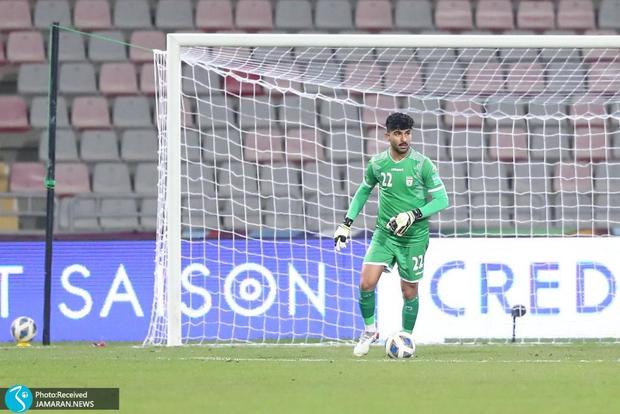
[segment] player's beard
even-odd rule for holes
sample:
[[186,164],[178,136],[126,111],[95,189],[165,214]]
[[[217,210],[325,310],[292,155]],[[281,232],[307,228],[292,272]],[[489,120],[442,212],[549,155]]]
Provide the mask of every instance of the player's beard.
[[402,148],[400,145],[402,144],[391,144],[393,150],[397,153],[403,155],[401,154],[406,154],[409,150],[409,144],[408,144],[405,146],[404,144]]

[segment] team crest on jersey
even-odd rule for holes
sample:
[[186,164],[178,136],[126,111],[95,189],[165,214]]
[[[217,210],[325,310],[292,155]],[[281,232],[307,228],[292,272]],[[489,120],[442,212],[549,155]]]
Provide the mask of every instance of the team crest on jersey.
[[406,184],[409,188],[410,187],[413,185],[413,177],[411,176],[407,176],[406,179]]

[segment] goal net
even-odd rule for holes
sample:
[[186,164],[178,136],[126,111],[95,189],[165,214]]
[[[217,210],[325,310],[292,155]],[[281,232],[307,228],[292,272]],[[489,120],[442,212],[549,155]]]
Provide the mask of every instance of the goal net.
[[[401,110],[414,118],[412,146],[435,162],[448,194],[451,207],[430,219],[431,237],[463,239],[477,236],[498,239],[608,235],[620,224],[620,138],[616,133],[619,122],[620,65],[618,48],[503,47],[480,47],[432,47],[416,47],[416,36],[393,36],[402,47],[387,47],[380,40],[372,47],[338,47],[333,38],[322,47],[299,40],[305,36],[281,35],[276,46],[257,46],[279,36],[246,35],[245,46],[204,45],[204,37],[197,36],[199,46],[181,46],[176,54],[156,52],[157,108],[160,150],[157,256],[153,310],[146,345],[237,341],[281,343],[348,340],[356,338],[363,327],[357,304],[359,271],[373,231],[377,206],[377,188],[353,226],[351,246],[343,254],[334,252],[332,236],[361,180],[369,158],[388,148],[383,135],[386,116]],[[445,332],[445,337],[464,336],[457,332]],[[529,44],[538,37],[530,37],[520,43]],[[432,300],[422,299],[422,311]],[[507,306],[499,295],[496,305]]]

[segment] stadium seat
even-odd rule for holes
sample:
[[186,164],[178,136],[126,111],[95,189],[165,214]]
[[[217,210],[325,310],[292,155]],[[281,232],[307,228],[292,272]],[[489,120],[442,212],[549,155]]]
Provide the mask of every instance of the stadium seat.
[[293,127],[285,131],[286,137],[286,157],[289,162],[320,160],[325,159],[324,152],[324,148],[321,144],[320,140],[321,140],[318,130],[305,128]]
[[234,123],[236,107],[236,100],[223,96],[206,96],[200,96],[197,102],[199,108],[200,118],[200,122],[204,130],[205,129],[226,128],[230,123]]
[[140,73],[140,92],[145,94],[152,95],[156,94],[155,81],[154,64],[145,63],[141,66]]
[[238,196],[230,200],[224,200],[221,210],[222,218],[222,227],[235,233],[250,233],[260,230],[262,222],[262,218],[260,212],[260,198],[253,196]]
[[14,0],[4,0],[0,2],[0,31],[21,30],[26,30],[32,28],[32,20],[29,2]]
[[387,117],[393,112],[399,110],[399,105],[398,98],[392,95],[385,95],[367,94],[363,96],[362,117],[362,121],[365,126],[370,126],[379,127],[384,125]]
[[139,219],[140,227],[145,230],[149,230],[154,231],[157,227],[157,198],[147,198],[140,201],[140,215]]
[[468,180],[469,184],[468,188],[471,193],[495,193],[506,192],[509,187],[509,163],[493,162],[470,162],[468,165]]
[[83,97],[75,97],[72,107],[71,122],[74,127],[80,129],[106,129],[111,127],[109,110],[107,100],[102,97],[94,97],[87,96]]
[[209,31],[225,31],[234,29],[232,6],[230,0],[199,0],[196,7],[196,28],[200,30]]
[[333,128],[345,127],[348,126],[351,130],[357,126],[359,128],[359,107],[349,103],[327,100],[319,100],[319,125],[325,128],[331,133]]
[[[78,156],[77,143],[75,133],[72,129],[58,129],[56,132],[56,161],[62,162],[65,161],[78,161],[79,157]],[[48,157],[48,130],[41,131],[39,146],[39,160],[43,161],[47,161]]]
[[469,30],[473,29],[472,15],[471,6],[469,1],[457,0],[438,0],[436,4],[435,13],[435,25],[437,29],[450,31]]
[[56,181],[56,194],[60,196],[88,193],[91,191],[90,186],[89,174],[87,165],[82,163],[60,163],[56,165],[55,177]]
[[97,88],[95,74],[95,67],[90,63],[65,63],[60,66],[59,83],[59,92],[63,94],[92,94],[97,92]]
[[586,88],[586,81],[584,67],[580,62],[570,62],[556,63],[552,62],[546,65],[546,84],[547,86],[546,91],[549,93],[556,93],[565,94],[569,91],[574,94],[583,93]]
[[[32,127],[39,128],[47,128],[49,124],[49,102],[47,96],[33,97],[30,108],[30,123]],[[57,128],[69,128],[69,121],[66,101],[64,97],[58,95],[57,99],[56,118],[56,124]]]
[[384,127],[380,127],[376,128],[371,126],[365,130],[365,154],[367,157],[371,157],[375,155],[388,149],[389,145],[384,136],[385,131]]
[[499,30],[504,31],[514,29],[514,24],[513,7],[510,0],[479,0],[476,6],[476,25],[479,30]]
[[9,191],[9,190],[10,168],[8,164],[3,162],[0,162],[0,193],[4,193]]
[[[39,1],[35,2],[34,15],[34,23],[36,28],[41,29],[48,29],[52,23],[57,22],[61,25],[66,26],[72,26],[72,21],[70,9],[70,5],[68,0],[46,0],[44,1]],[[76,36],[76,33],[71,35]]]
[[551,186],[549,166],[547,163],[537,162],[533,162],[531,163],[515,163],[513,169],[513,189],[516,194],[522,195],[532,193],[542,194],[551,192]]
[[275,28],[279,30],[288,30],[293,31],[308,30],[313,28],[312,13],[312,9],[309,0],[280,0],[276,3],[275,16]]
[[344,64],[344,80],[342,84],[343,88],[349,89],[351,94],[361,94],[361,90],[378,90],[382,89],[382,72],[381,67],[372,61],[360,61],[354,57],[352,58],[347,57],[347,61],[352,61],[354,62]]
[[224,77],[224,86],[226,93],[236,96],[249,96],[263,95],[263,89],[261,85],[254,82],[259,79],[259,75],[258,75],[236,71],[232,71]]
[[579,229],[591,229],[593,224],[592,222],[593,216],[593,202],[591,194],[560,193],[551,196],[551,200],[552,206],[555,211],[555,217],[556,225],[562,228],[566,231],[572,231],[574,228]]
[[134,183],[135,192],[140,195],[149,195],[156,196],[158,191],[157,185],[159,176],[157,168],[157,163],[139,163],[136,168]]
[[235,23],[237,29],[244,31],[269,31],[273,30],[272,11],[271,0],[239,0],[236,4]]
[[[511,63],[520,63],[536,61],[539,53],[539,49],[535,48],[529,48],[525,49],[519,48],[499,48],[499,56],[502,62]],[[532,30],[513,30],[504,32],[505,35],[533,35],[536,33]]]
[[535,124],[530,123],[530,154],[532,159],[543,160],[546,162],[551,162],[568,159],[570,154],[570,145],[572,130],[566,123],[552,120],[538,126]]
[[591,0],[560,0],[558,5],[557,22],[558,29],[579,30],[595,29],[595,15],[593,5]]
[[[161,31],[134,31],[131,35],[129,43],[137,46],[141,46],[142,48],[164,50],[166,49],[166,41],[165,34]],[[129,50],[130,60],[137,63],[153,63],[153,55],[151,51],[139,48],[133,47]]]
[[555,28],[555,21],[554,6],[551,1],[524,0],[519,2],[517,14],[517,27],[521,29],[537,30],[539,31],[553,29]]
[[94,198],[68,197],[60,198],[59,213],[59,227],[64,230],[75,231],[98,231],[100,230],[97,218],[97,206]]
[[16,132],[29,130],[30,126],[28,120],[26,101],[20,96],[4,95],[0,95],[0,132]]
[[326,149],[327,159],[334,163],[347,165],[351,162],[361,161],[364,155],[362,131],[351,128],[352,129],[330,129],[326,136],[327,140]]
[[431,2],[427,0],[419,0],[415,1],[405,0],[397,0],[395,4],[394,21],[396,29],[401,29],[415,31],[429,29],[433,29],[433,22],[431,6]]
[[129,97],[119,97],[114,100],[113,113],[113,122],[115,127],[128,128],[133,127],[140,128],[149,127],[152,125],[151,118],[151,110],[148,98],[139,96],[131,96]]
[[315,102],[313,99],[305,97],[285,95],[282,102],[283,108],[284,110],[280,112],[281,121],[285,128],[294,129],[298,129],[300,126],[305,127],[314,127],[316,124],[316,113]]
[[42,163],[34,162],[15,162],[11,165],[10,174],[10,192],[27,193],[36,193],[44,191],[44,182],[46,173],[44,165]]
[[335,31],[352,30],[353,26],[351,5],[348,0],[318,0],[315,6],[315,27],[321,31]]
[[[290,168],[284,163],[275,163],[270,165],[263,165],[259,167],[259,184],[261,197],[274,197],[280,199],[289,197],[295,199],[301,198],[301,183],[298,169]],[[301,211],[299,210],[290,210],[293,211]],[[280,211],[283,213],[286,211]]]
[[307,195],[315,195],[320,192],[337,194],[342,193],[342,181],[334,179],[339,175],[337,174],[330,174],[338,170],[338,168],[325,162],[313,160],[304,164],[301,173],[303,191]]
[[592,166],[589,164],[580,164],[560,163],[555,166],[553,177],[553,191],[588,193],[592,192],[593,188],[592,171]]
[[93,171],[93,192],[98,193],[114,195],[119,195],[128,194],[132,192],[131,184],[128,166],[124,163],[99,163],[94,166]]
[[467,190],[467,184],[466,180],[467,176],[467,172],[466,163],[454,163],[450,161],[439,161],[435,164],[439,175],[451,200],[455,195],[464,194]]
[[281,132],[275,128],[259,129],[250,128],[250,130],[244,133],[244,158],[246,161],[259,162],[279,162],[283,160],[283,137]]
[[206,69],[200,66],[183,65],[182,70],[182,87],[184,93],[192,96],[197,94],[202,95],[216,95],[221,94],[222,82],[222,77],[218,74],[212,71]]
[[448,159],[447,147],[444,134],[439,130],[425,130],[414,127],[412,137],[412,143],[411,145],[434,162]]
[[124,131],[121,138],[121,158],[126,161],[130,162],[143,161],[157,161],[158,157],[158,151],[157,132],[151,129],[129,129]]
[[269,198],[266,202],[264,211],[265,216],[264,221],[264,225],[270,229],[279,230],[305,231],[306,230],[304,222],[304,205],[302,200],[293,200],[285,198]]
[[[424,88],[429,92],[446,93],[450,92],[457,93],[461,93],[464,88],[464,66],[453,62],[428,62],[423,65],[425,76]],[[475,84],[475,86],[482,87],[478,84]]]
[[496,131],[492,131],[490,135],[490,159],[495,160],[513,162],[518,161],[527,160],[529,155],[528,150],[528,136],[526,131],[524,128],[512,127],[499,127]]
[[43,38],[41,32],[37,31],[15,31],[8,34],[6,57],[10,62],[15,64],[44,62],[46,59],[43,43]]
[[191,0],[160,0],[157,4],[155,19],[155,25],[159,28],[165,30],[171,30],[192,29],[194,26],[194,21],[192,9],[193,5]]
[[590,93],[610,95],[614,95],[620,88],[620,64],[617,62],[598,61],[600,62],[592,62],[587,70],[588,80],[588,89]]
[[460,130],[453,130],[451,131],[446,131],[447,144],[453,161],[479,161],[483,159],[486,159],[485,154],[487,148],[482,131]]
[[599,163],[594,166],[594,191],[598,193],[616,193],[620,192],[620,164],[616,163]]
[[[214,169],[211,167],[204,164],[194,163],[182,163],[181,170],[181,192],[184,194],[191,193],[191,196],[209,195],[214,199],[216,193]],[[238,164],[234,164],[235,167]]]
[[485,104],[485,109],[488,116],[487,121],[487,125],[494,127],[501,126],[506,127],[510,127],[514,126],[523,127],[525,126],[525,105],[520,101],[514,101],[509,98],[490,101]]
[[270,100],[266,97],[258,97],[254,98],[246,97],[239,98],[239,107],[238,116],[239,124],[242,129],[255,128],[267,128],[277,120],[276,111],[276,107],[270,104]]
[[105,63],[101,66],[99,76],[99,89],[102,94],[107,95],[130,95],[138,93],[138,86],[136,74],[136,69],[133,63],[128,62],[126,63]]
[[608,146],[605,129],[602,127],[596,127],[587,126],[583,127],[577,127],[575,131],[574,144],[575,159],[578,161],[597,162],[608,160]]
[[616,30],[620,29],[620,2],[613,0],[602,0],[599,5],[598,12],[598,27],[601,29],[607,29]]
[[[458,57],[458,62],[466,65],[472,62],[497,62],[496,49],[488,48],[478,48],[474,47],[472,48],[460,48],[455,50]],[[490,35],[493,33],[488,30],[474,30],[472,31],[467,31],[461,32],[461,35]]]
[[330,195],[318,194],[318,196],[305,198],[305,203],[304,210],[306,222],[306,230],[316,233],[327,234],[333,233],[340,217],[343,217],[346,212],[346,197],[340,194]]
[[[16,198],[10,197],[6,197],[0,198],[0,233],[16,233],[19,229],[19,219],[17,214],[19,211],[19,206]],[[8,190],[2,190],[0,187],[0,192],[4,192]],[[2,215],[3,213],[8,215]]]
[[392,17],[392,3],[388,0],[358,0],[355,10],[355,25],[357,30],[378,31],[385,30],[386,28],[390,28],[394,25]]
[[465,129],[479,129],[482,125],[482,118],[483,110],[482,105],[469,99],[463,99],[455,100],[451,99],[446,101],[444,121],[448,130]]
[[86,60],[86,53],[84,39],[79,35],[70,32],[60,31],[59,34],[59,46],[58,57],[60,62],[78,62]]
[[222,198],[235,197],[241,198],[249,194],[258,194],[257,173],[256,164],[233,161],[228,161],[218,168],[217,179],[218,189],[218,197]]
[[605,121],[607,117],[606,102],[598,100],[600,101],[580,102],[579,101],[572,103],[569,107],[569,113],[573,118],[573,125],[577,127],[598,127],[603,128],[605,125]]
[[474,195],[471,200],[470,217],[470,222],[474,232],[477,230],[494,233],[505,231],[512,231],[513,224],[511,220],[512,204],[511,197],[505,194],[500,194],[486,193]]
[[136,230],[138,226],[138,215],[136,199],[112,198],[110,199],[103,199],[101,202],[101,211],[100,224],[103,230],[126,231]]
[[503,68],[498,62],[491,62],[483,63],[473,62],[467,66],[466,73],[467,92],[477,94],[501,94],[505,89],[506,85]]
[[[123,62],[127,60],[127,46],[118,42],[125,42],[125,38],[121,31],[106,31],[102,32],[96,32],[97,35],[112,39],[113,41],[101,39],[96,37],[89,37],[88,52],[89,59],[95,62],[104,62],[108,61]],[[151,55],[151,63],[152,61],[152,53]],[[133,50],[136,48],[130,48]]]
[[[423,129],[433,128],[437,127],[439,117],[442,113],[441,104],[440,100],[436,98],[424,98],[411,96],[406,99],[406,112],[410,114],[414,120],[415,124],[416,125]],[[384,125],[385,119],[384,118],[380,125]]]
[[48,80],[49,76],[49,65],[44,63],[40,64],[21,64],[19,68],[17,80],[17,92],[22,95],[37,94],[47,94],[49,84]]
[[534,95],[543,91],[545,86],[544,83],[544,67],[542,64],[534,62],[519,62],[508,65],[507,71],[506,86],[509,92],[514,92],[520,94],[529,94]]
[[100,131],[94,130],[92,131],[86,131],[82,134],[80,142],[80,155],[82,160],[89,162],[112,161],[119,161],[119,153],[116,133],[113,131]]
[[106,0],[77,0],[74,5],[74,26],[82,30],[102,30],[109,29],[112,25],[110,6],[110,2]]
[[409,62],[405,63],[395,62],[388,64],[385,70],[385,90],[388,92],[403,94],[418,93],[421,91],[423,85],[422,68],[417,62]]
[[118,29],[147,29],[152,27],[152,20],[150,4],[149,0],[123,0],[115,2],[114,11],[114,27]]
[[242,143],[240,133],[235,129],[230,128],[224,129],[215,129],[212,131],[203,131],[202,147],[204,148],[203,157],[210,162],[214,160],[217,162],[230,159],[237,161],[243,160],[242,151]]
[[[580,49],[572,48],[544,48],[540,50],[539,61],[546,62],[552,62],[560,64],[570,60],[573,63],[581,63]],[[562,36],[569,35],[576,35],[577,33],[571,30],[549,30],[544,32],[544,35]]]

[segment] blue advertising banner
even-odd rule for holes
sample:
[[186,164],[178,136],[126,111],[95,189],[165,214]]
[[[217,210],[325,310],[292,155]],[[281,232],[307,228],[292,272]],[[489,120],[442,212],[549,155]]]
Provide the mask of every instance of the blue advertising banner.
[[[355,243],[355,255],[335,255],[332,240],[279,241],[223,240],[216,245],[183,243],[183,337],[196,339],[245,340],[284,338],[354,338],[359,332],[362,323],[357,316],[356,270],[360,267],[364,248],[361,243]],[[142,341],[146,336],[153,306],[155,270],[154,241],[107,241],[103,242],[56,242],[54,249],[52,296],[52,341],[93,340],[120,341]],[[0,243],[0,341],[10,341],[10,324],[17,316],[29,316],[37,322],[39,331],[35,340],[40,340],[43,306],[44,244],[39,242]]]

